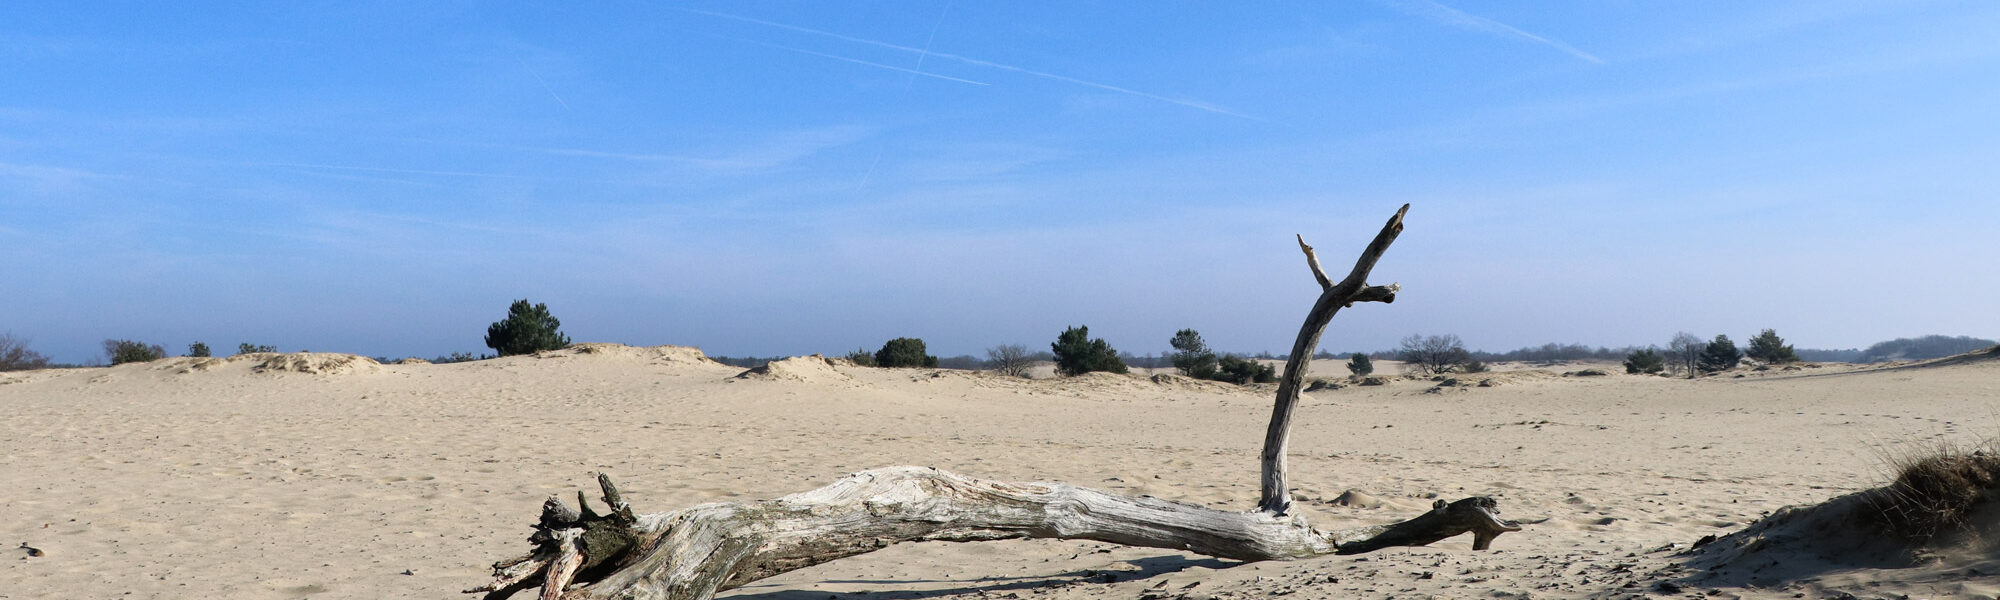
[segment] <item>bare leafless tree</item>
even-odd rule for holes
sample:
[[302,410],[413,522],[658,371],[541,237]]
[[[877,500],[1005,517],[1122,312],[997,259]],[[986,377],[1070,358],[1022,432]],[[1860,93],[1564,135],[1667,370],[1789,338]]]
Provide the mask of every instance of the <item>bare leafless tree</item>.
[[1670,341],[1668,347],[1671,359],[1669,363],[1676,373],[1692,376],[1696,371],[1701,353],[1706,349],[1707,344],[1695,335],[1685,332],[1677,332]]
[[1006,344],[986,349],[988,359],[985,366],[990,370],[1005,375],[1019,377],[1027,377],[1032,363],[1027,349],[1024,345]]
[[27,347],[27,340],[15,337],[10,333],[0,334],[0,371],[10,371],[40,369],[48,367],[49,361],[47,357]]
[[1400,354],[1400,358],[1417,369],[1420,373],[1431,374],[1439,374],[1449,372],[1459,368],[1470,362],[1470,355],[1457,335],[1429,335],[1413,334],[1403,340]]

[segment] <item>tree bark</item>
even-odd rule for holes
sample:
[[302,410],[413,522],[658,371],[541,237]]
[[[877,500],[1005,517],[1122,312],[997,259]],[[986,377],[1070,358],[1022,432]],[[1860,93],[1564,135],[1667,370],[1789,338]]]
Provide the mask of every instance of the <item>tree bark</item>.
[[854,473],[822,488],[761,502],[704,504],[669,513],[636,515],[607,476],[597,478],[609,514],[595,514],[579,492],[580,511],[550,497],[530,542],[536,546],[531,554],[494,564],[494,581],[466,591],[500,599],[539,585],[543,600],[612,598],[698,600],[760,579],[908,541],[982,541],[1018,538],[1086,539],[1125,545],[1169,549],[1245,561],[1283,560],[1365,552],[1393,546],[1423,545],[1468,532],[1474,534],[1474,549],[1485,550],[1498,534],[1521,529],[1518,524],[1498,518],[1494,500],[1479,496],[1449,503],[1439,500],[1430,512],[1397,524],[1327,533],[1290,512],[1285,456],[1291,414],[1298,401],[1303,375],[1325,325],[1340,308],[1362,301],[1392,302],[1398,287],[1366,285],[1368,272],[1400,231],[1407,204],[1387,223],[1342,282],[1330,283],[1310,245],[1299,242],[1323,291],[1301,330],[1280,385],[1263,454],[1261,499],[1255,511],[1237,513],[1146,497],[1131,497],[1059,483],[986,481],[923,467],[892,467]]

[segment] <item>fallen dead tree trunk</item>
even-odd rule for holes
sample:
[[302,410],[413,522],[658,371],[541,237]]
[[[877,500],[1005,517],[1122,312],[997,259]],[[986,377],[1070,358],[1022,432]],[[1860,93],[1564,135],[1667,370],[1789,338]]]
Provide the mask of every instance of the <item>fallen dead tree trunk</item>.
[[1170,549],[1245,561],[1279,560],[1364,552],[1392,546],[1422,545],[1465,533],[1474,533],[1474,549],[1486,549],[1497,535],[1520,528],[1497,517],[1494,500],[1477,496],[1449,504],[1439,500],[1431,511],[1402,523],[1337,532],[1321,531],[1290,511],[1284,458],[1292,409],[1296,406],[1305,369],[1322,330],[1335,311],[1359,301],[1392,302],[1397,288],[1366,285],[1367,274],[1401,229],[1407,205],[1388,222],[1346,279],[1336,284],[1326,278],[1311,247],[1299,242],[1323,291],[1300,334],[1279,391],[1262,459],[1263,485],[1258,510],[1238,513],[1145,497],[1132,497],[1058,483],[987,481],[922,467],[891,467],[852,474],[822,488],[762,502],[704,504],[669,513],[636,515],[607,477],[598,476],[608,514],[596,514],[579,493],[580,511],[549,498],[531,541],[537,547],[530,554],[495,564],[493,582],[467,591],[498,599],[540,585],[543,600],[630,598],[700,600],[756,580],[909,541],[981,541],[1021,538],[1087,539],[1125,545]]

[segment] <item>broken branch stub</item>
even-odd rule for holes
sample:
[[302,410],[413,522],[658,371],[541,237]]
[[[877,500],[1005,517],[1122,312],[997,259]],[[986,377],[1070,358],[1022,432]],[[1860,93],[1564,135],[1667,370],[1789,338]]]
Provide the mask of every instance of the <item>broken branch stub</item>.
[[1499,518],[1492,498],[1474,497],[1447,504],[1441,501],[1429,512],[1401,523],[1330,532],[1317,529],[1290,511],[1285,458],[1290,421],[1311,352],[1334,312],[1355,302],[1393,302],[1396,286],[1369,286],[1365,280],[1376,261],[1401,230],[1406,204],[1374,239],[1345,280],[1333,284],[1323,273],[1312,247],[1299,242],[1323,291],[1301,330],[1282,381],[1262,457],[1263,483],[1258,509],[1247,512],[1223,511],[1150,497],[1132,497],[1059,483],[987,481],[922,467],[890,467],[851,474],[821,488],[761,502],[704,504],[669,513],[635,514],[606,474],[597,476],[609,514],[596,514],[579,492],[579,509],[571,509],[554,496],[545,502],[528,555],[494,564],[494,581],[466,591],[500,599],[539,584],[544,599],[661,598],[679,600],[708,600],[716,593],[768,577],[909,541],[969,542],[1019,538],[1078,539],[1175,550],[1244,561],[1282,560],[1366,552],[1393,546],[1423,545],[1468,532],[1474,533],[1474,549],[1486,549],[1496,535],[1521,528]]

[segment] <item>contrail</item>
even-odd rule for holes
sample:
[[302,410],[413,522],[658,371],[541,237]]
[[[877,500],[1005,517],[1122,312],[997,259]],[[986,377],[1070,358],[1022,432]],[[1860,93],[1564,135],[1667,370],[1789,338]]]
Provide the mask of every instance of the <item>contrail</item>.
[[[935,38],[951,8],[953,4],[948,4],[935,23],[917,60],[915,69],[921,72],[925,60],[929,57],[930,51],[934,44]],[[905,91],[914,80],[912,79],[906,82]]]
[[956,82],[989,87],[989,83],[947,76],[901,67],[868,61],[842,56],[747,39],[721,36],[725,39],[808,55],[860,64],[889,70]]
[[1174,98],[1091,81],[1084,80],[956,55],[946,53],[934,52],[930,56],[950,59],[981,66],[1015,72],[1023,74],[1140,97],[1173,104],[1204,111],[1258,121],[1266,121],[1266,119],[1232,111],[1222,107],[1200,101]]
[[341,170],[429,175],[501,178],[521,178],[521,176],[504,174],[469,172],[402,169],[373,167],[319,164],[285,163],[249,163],[255,166],[263,166],[297,168]]
[[865,188],[883,158],[883,153],[879,148],[877,153],[869,168],[865,171],[863,176],[855,189],[859,191]]
[[523,61],[517,57],[517,63],[535,79],[536,79],[543,89],[548,93],[566,110],[570,109],[569,105],[558,95],[554,91],[543,78],[542,78]]
[[968,64],[997,69],[1159,101],[1213,113],[1260,121],[1265,119],[1232,111],[1215,105],[1199,101],[1168,97],[1126,88],[952,54],[862,38],[826,31],[724,13],[682,8],[672,8],[677,11],[755,24],[862,44],[962,62]]
[[1602,59],[1563,42],[1533,34],[1494,20],[1469,14],[1431,0],[1392,0],[1391,4],[1406,11],[1432,20],[1441,24],[1476,31],[1508,35],[1542,44],[1587,61],[1598,64],[1605,63]]

